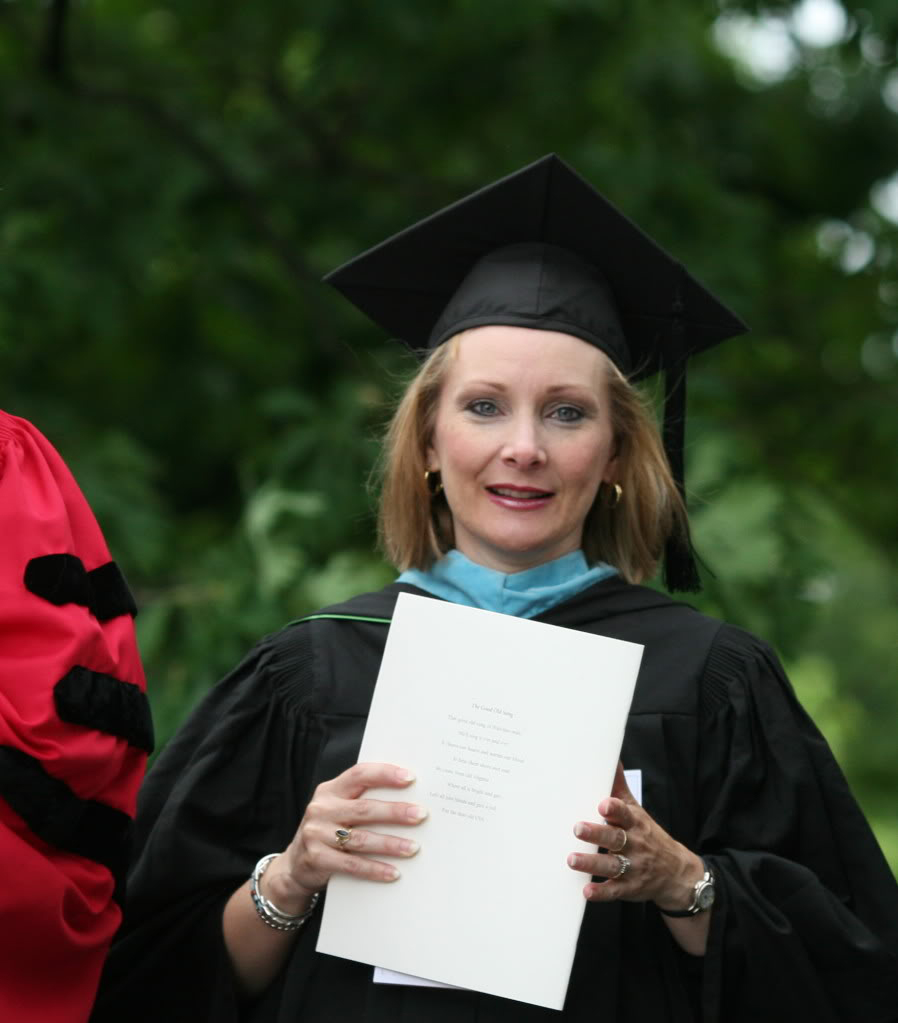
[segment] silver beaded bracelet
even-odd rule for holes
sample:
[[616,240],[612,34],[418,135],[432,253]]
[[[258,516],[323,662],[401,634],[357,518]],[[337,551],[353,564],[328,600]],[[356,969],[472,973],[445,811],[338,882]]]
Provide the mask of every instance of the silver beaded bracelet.
[[281,931],[296,931],[307,921],[314,911],[320,898],[320,891],[312,894],[310,903],[306,911],[301,914],[295,915],[288,914],[281,910],[261,894],[259,887],[260,880],[271,861],[277,857],[280,853],[272,853],[261,858],[256,865],[251,876],[251,895],[257,914],[264,923],[274,929]]

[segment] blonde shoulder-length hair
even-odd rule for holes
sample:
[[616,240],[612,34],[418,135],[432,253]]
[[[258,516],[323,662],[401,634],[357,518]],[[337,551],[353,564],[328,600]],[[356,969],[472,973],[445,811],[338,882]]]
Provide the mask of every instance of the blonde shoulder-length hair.
[[[641,582],[654,575],[667,538],[672,535],[688,536],[688,522],[685,507],[673,478],[649,403],[608,360],[608,381],[621,499],[614,505],[609,486],[602,485],[584,523],[583,550],[590,565],[602,561],[614,566],[627,582]],[[426,479],[426,453],[432,438],[441,390],[451,361],[457,355],[458,335],[432,352],[406,387],[387,430],[380,469],[379,539],[386,556],[401,572],[411,568],[426,570],[453,546],[452,517],[443,494],[433,495]]]

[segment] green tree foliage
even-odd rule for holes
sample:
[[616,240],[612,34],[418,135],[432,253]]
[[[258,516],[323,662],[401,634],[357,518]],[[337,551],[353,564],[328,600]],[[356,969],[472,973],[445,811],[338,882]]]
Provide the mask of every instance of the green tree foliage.
[[370,480],[378,433],[409,364],[398,349],[318,282],[322,272],[413,219],[550,150],[565,156],[745,316],[754,333],[695,360],[691,381],[688,469],[698,546],[714,575],[700,604],[774,641],[807,704],[826,732],[898,868],[894,748],[898,457],[898,9],[891,0],[749,3],[700,0],[474,0],[235,4],[202,0],[162,7],[126,0],[0,0],[0,364],[5,408],[35,420],[74,467],[141,599],[140,633],[161,737],[167,737],[197,698],[261,634],[312,608],[391,578],[374,549]]

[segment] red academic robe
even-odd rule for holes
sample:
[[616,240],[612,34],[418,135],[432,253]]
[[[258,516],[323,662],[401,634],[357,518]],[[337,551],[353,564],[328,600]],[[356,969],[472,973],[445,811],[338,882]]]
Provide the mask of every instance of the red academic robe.
[[0,411],[0,877],[0,1019],[7,1023],[79,1023],[89,1016],[106,951],[121,920],[120,903],[138,789],[152,742],[152,730],[133,622],[136,607],[84,496],[58,453],[30,423]]

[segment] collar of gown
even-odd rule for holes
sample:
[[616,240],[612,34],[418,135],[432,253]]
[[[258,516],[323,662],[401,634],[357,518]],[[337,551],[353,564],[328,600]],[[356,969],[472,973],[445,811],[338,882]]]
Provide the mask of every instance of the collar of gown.
[[589,569],[583,552],[579,550],[522,572],[507,574],[477,564],[457,550],[451,550],[427,571],[412,569],[402,573],[396,581],[413,585],[443,599],[467,606],[528,618],[566,600],[590,586],[616,573],[616,569],[602,562]]

